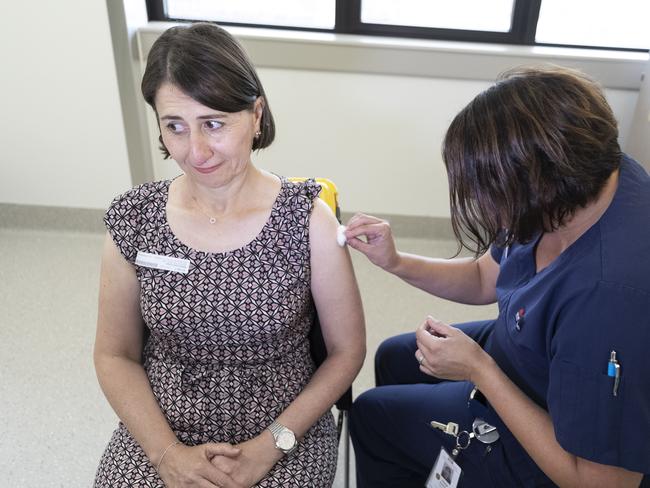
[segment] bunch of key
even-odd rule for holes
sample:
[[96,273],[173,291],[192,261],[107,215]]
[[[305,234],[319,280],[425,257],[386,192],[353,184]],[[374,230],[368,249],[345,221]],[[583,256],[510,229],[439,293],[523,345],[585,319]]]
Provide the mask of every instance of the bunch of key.
[[494,443],[499,439],[499,434],[496,428],[480,418],[477,418],[473,421],[471,433],[465,430],[460,431],[458,424],[454,422],[442,423],[435,421],[430,422],[431,427],[439,430],[455,438],[456,443],[451,455],[454,461],[461,451],[468,448],[474,438],[487,445]]

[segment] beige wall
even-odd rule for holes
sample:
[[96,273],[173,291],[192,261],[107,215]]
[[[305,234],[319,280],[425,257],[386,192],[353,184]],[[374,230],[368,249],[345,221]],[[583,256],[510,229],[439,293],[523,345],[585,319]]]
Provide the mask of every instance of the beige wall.
[[4,2],[2,6],[3,27],[0,31],[0,108],[0,203],[9,203],[92,208],[105,208],[116,192],[131,185],[106,8],[103,1],[61,0],[56,2]]
[[[2,10],[10,20],[0,31],[0,54],[3,64],[0,86],[2,113],[0,120],[0,203],[9,203],[104,209],[114,195],[132,186],[106,8],[104,1],[62,0],[58,2],[38,2],[38,16],[29,2],[12,2]],[[258,166],[283,175],[327,176],[340,186],[342,210],[440,217],[448,216],[446,177],[440,156],[440,143],[446,126],[457,111],[489,83],[484,79],[446,79],[428,76],[401,76],[397,74],[372,74],[263,67],[259,69],[278,123],[278,138],[272,147],[254,156]],[[606,92],[620,121],[623,143],[628,133],[638,93],[636,89],[611,89]],[[178,173],[173,162],[163,162],[157,154],[157,132],[150,123],[150,150],[154,157],[153,172],[158,179]]]
[[[322,176],[332,179],[339,187],[341,210],[412,215],[446,216],[448,203],[446,175],[439,154],[440,142],[450,118],[473,96],[488,84],[483,82],[457,81],[375,75],[287,70],[266,68],[258,70],[277,122],[276,142],[268,149],[260,152],[254,157],[258,166],[283,175]],[[178,173],[175,163],[158,159],[155,164],[156,174],[165,177]]]
[[[459,80],[261,68],[259,72],[278,126],[276,140],[272,146],[256,155],[255,159],[258,166],[286,176],[323,176],[332,179],[339,186],[341,210],[349,212],[362,211],[371,213],[439,217],[449,217],[447,178],[440,154],[441,143],[447,126],[456,113],[490,83],[483,81]],[[630,90],[607,90],[607,95],[620,122],[623,140],[628,132],[638,92]],[[165,161],[160,158],[154,143],[154,173],[159,179],[178,175],[178,168],[172,160]],[[157,141],[157,127],[152,123],[150,127],[152,141]]]
[[648,61],[645,71],[645,75],[642,83],[635,112],[630,131],[628,144],[627,144],[630,155],[636,158],[650,171],[650,61]]

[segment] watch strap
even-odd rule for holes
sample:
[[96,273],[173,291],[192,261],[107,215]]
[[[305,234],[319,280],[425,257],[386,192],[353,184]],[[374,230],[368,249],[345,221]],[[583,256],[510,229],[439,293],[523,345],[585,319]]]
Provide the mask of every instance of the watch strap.
[[273,421],[268,427],[268,428],[271,432],[272,433],[274,438],[275,438],[281,433],[283,429],[286,429],[286,427],[280,423],[276,421]]
[[[276,447],[284,453],[289,454],[293,452],[297,448],[298,444],[295,435],[292,431],[282,424],[277,421],[273,421],[267,428],[272,434],[276,443]],[[287,449],[282,448],[278,444],[278,437],[283,431],[287,431],[291,433],[294,437],[294,444],[291,448]]]

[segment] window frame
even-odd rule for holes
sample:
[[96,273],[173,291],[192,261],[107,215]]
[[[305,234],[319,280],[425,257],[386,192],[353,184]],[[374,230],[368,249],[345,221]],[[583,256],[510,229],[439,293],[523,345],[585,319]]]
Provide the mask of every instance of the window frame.
[[[478,31],[472,30],[433,28],[414,26],[375,24],[368,24],[361,22],[361,0],[336,0],[335,25],[333,29],[323,29],[291,26],[226,22],[218,21],[220,25],[272,29],[357,35],[437,40],[448,41],[533,46],[564,47],[568,48],[635,52],[648,52],[648,49],[625,48],[606,46],[589,46],[535,42],[535,38],[542,0],[514,0],[512,26],[509,32]],[[164,9],[164,0],[146,0],[146,4],[149,21],[178,22],[192,22],[192,19],[181,19],[166,17]]]

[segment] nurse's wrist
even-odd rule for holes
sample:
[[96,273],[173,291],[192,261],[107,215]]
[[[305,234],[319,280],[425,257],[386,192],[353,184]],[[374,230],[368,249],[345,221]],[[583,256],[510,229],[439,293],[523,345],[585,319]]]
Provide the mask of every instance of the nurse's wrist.
[[480,390],[484,390],[484,385],[491,383],[491,378],[495,378],[495,375],[498,374],[498,366],[491,356],[485,351],[481,350],[480,358],[474,363],[473,368],[470,372],[469,381],[475,385]]
[[395,275],[401,277],[400,271],[402,267],[403,261],[403,253],[396,251],[392,258],[388,260],[386,264],[382,268],[383,270]]

